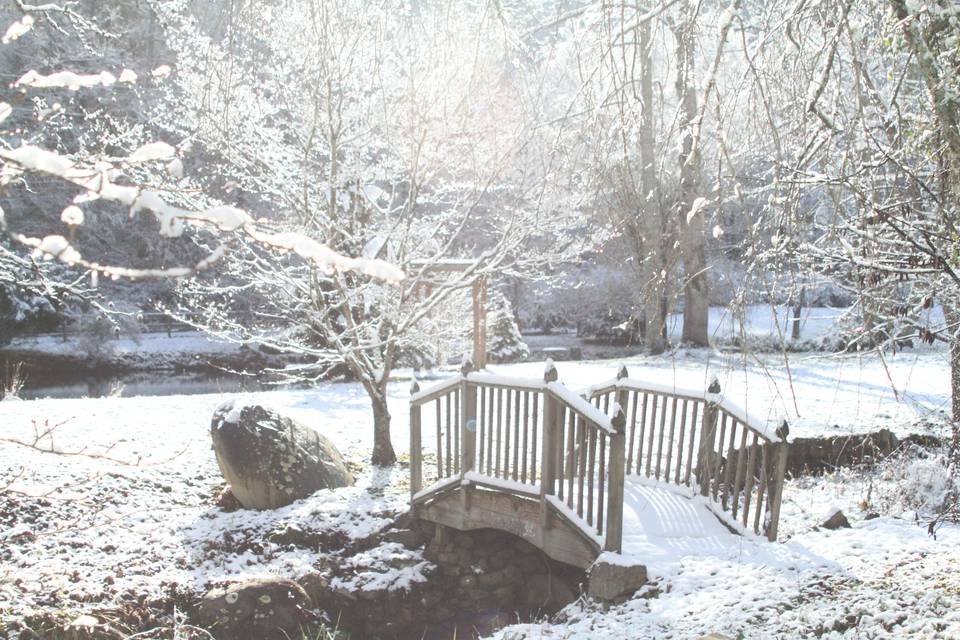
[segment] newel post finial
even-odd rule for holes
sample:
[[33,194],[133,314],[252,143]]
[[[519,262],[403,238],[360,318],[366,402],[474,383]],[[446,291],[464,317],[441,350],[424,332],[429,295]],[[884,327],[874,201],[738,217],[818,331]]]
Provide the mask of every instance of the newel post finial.
[[474,363],[470,355],[465,353],[461,365],[461,375],[465,377],[474,370]]
[[625,364],[621,362],[618,369],[616,377],[617,380],[621,380],[628,377],[628,372],[627,368]]
[[785,443],[789,434],[789,427],[788,423],[786,419],[784,419],[780,427],[778,427],[775,433],[781,440]]
[[544,378],[544,382],[554,382],[558,380],[558,372],[553,360],[548,358],[545,363]]
[[721,390],[721,387],[718,379],[715,375],[712,379],[708,388],[708,392],[712,394],[719,394]]
[[618,434],[622,434],[625,432],[626,416],[622,406],[617,402],[615,402],[612,407],[611,424]]

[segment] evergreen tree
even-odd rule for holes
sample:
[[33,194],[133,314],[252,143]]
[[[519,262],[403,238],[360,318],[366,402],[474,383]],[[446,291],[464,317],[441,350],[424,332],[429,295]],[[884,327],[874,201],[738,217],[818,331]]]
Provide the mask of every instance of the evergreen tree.
[[497,363],[521,361],[529,356],[529,349],[523,341],[519,328],[516,322],[511,304],[503,294],[498,291],[493,291],[491,297],[488,313],[488,328],[489,336],[487,349],[489,361]]

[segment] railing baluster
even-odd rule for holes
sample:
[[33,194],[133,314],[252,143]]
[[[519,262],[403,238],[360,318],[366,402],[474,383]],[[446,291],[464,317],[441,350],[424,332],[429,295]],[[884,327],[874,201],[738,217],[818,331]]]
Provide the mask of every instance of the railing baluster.
[[521,392],[518,388],[514,394],[514,450],[512,480],[516,481],[519,479],[520,451],[520,418]]
[[511,398],[514,393],[512,389],[507,388],[505,392],[505,404],[503,408],[504,418],[504,432],[505,436],[504,453],[504,463],[502,475],[503,479],[510,479],[511,473],[511,414],[511,410],[512,402]]
[[533,401],[532,422],[532,436],[531,459],[531,482],[535,484],[543,475],[538,472],[537,461],[537,454],[538,448],[537,443],[539,414],[538,409],[539,391],[532,394]]
[[573,409],[568,407],[567,414],[567,456],[565,465],[567,485],[567,505],[572,508],[574,492],[574,481],[577,474],[576,472],[577,466],[575,458],[576,454],[576,436],[577,416]]
[[669,482],[672,462],[675,446],[674,440],[677,416],[677,410],[678,398],[673,396],[671,407],[670,429],[668,439],[668,447],[667,456],[665,461],[664,480]]
[[757,450],[759,437],[756,433],[753,433],[748,457],[745,484],[743,489],[744,503],[742,515],[742,523],[746,528],[748,525],[750,508],[752,500],[752,494],[755,476]]
[[599,438],[599,462],[598,487],[598,498],[597,502],[598,506],[597,526],[598,532],[602,535],[604,531],[604,508],[605,486],[607,481],[605,472],[606,468],[606,449],[607,433],[598,431]]
[[681,483],[681,476],[683,465],[684,439],[686,429],[686,425],[688,404],[688,400],[686,398],[682,400],[682,406],[680,422],[680,429],[676,448],[677,454],[677,461],[674,481],[676,485]]
[[453,429],[453,458],[454,474],[461,473],[461,441],[460,436],[462,428],[461,419],[461,393],[459,388],[453,392],[453,402],[454,406],[453,413],[453,423],[451,428]]
[[441,479],[445,477],[443,470],[443,451],[442,428],[442,420],[441,415],[443,398],[437,398],[435,402],[436,408],[437,459],[438,473],[438,479]]
[[722,412],[720,419],[720,430],[715,453],[716,458],[713,482],[713,499],[718,501],[718,496],[720,481],[720,477],[724,466],[723,461],[723,454],[727,420],[727,416],[726,412]]
[[557,423],[558,433],[558,445],[556,455],[558,460],[556,477],[558,482],[557,495],[561,502],[564,500],[564,483],[565,473],[569,473],[569,469],[565,469],[565,457],[564,452],[567,446],[565,440],[567,415],[568,409],[564,404],[560,404],[559,418]]
[[494,471],[494,477],[502,477],[501,470],[502,429],[503,411],[503,389],[498,387],[496,391],[497,403],[496,415],[497,423],[496,461]]
[[485,442],[486,404],[486,395],[484,386],[476,386],[479,403],[479,414],[477,418],[478,444],[477,443],[478,457],[478,461],[477,468],[480,473],[484,473],[485,451]]
[[494,389],[491,387],[487,389],[488,400],[487,405],[487,475],[491,477],[494,473],[493,460],[494,462],[494,436],[493,431],[495,418]]
[[521,462],[521,473],[520,480],[523,484],[527,482],[527,476],[529,456],[529,399],[530,393],[526,391],[522,393],[523,411],[523,440]]
[[[688,451],[684,483],[689,485],[691,479],[693,458],[694,459],[695,444],[697,432],[697,423],[698,411],[700,404],[698,401],[692,401],[692,415],[690,423],[690,427]],[[702,428],[700,432],[702,438]]]
[[660,424],[658,442],[657,456],[655,473],[655,477],[658,481],[660,479],[660,475],[664,437],[666,426],[666,422],[667,404],[668,398],[664,396],[661,403],[661,409]]
[[578,417],[578,474],[577,503],[577,513],[582,519],[583,511],[586,474],[587,473],[586,462],[587,433],[589,429],[583,417]]
[[648,478],[651,474],[651,471],[653,459],[652,450],[653,452],[654,433],[655,429],[656,415],[659,396],[653,394],[653,401],[650,414],[650,421],[647,445],[647,456],[645,474]]
[[741,424],[741,439],[740,448],[738,454],[732,499],[732,514],[734,519],[736,519],[740,509],[740,493],[744,485],[747,460],[747,428],[745,424]]
[[594,511],[594,475],[597,431],[590,428],[588,440],[588,460],[587,481],[588,485],[587,498],[587,521],[589,525],[593,525],[594,521],[593,517]]
[[647,413],[649,394],[644,391],[643,395],[641,417],[639,423],[640,431],[638,435],[638,446],[634,471],[638,475],[640,475],[641,471],[644,447],[644,438],[646,431],[646,425]]
[[762,517],[763,507],[766,503],[765,496],[769,482],[769,450],[771,445],[765,442],[761,447],[761,466],[759,474],[759,481],[757,498],[754,521],[754,529],[755,533],[761,533]]
[[[728,509],[728,503],[732,489],[734,476],[733,472],[736,466],[734,458],[736,442],[736,434],[739,421],[731,415],[730,420],[731,424],[730,426],[729,443],[727,447],[727,454],[724,464],[722,505],[725,510]],[[724,411],[724,418],[728,415]]]
[[[633,391],[630,395],[632,402],[630,408],[630,416],[629,425],[627,429],[629,433],[629,442],[626,448],[627,454],[625,468],[625,474],[632,474],[633,464],[634,441],[637,427],[636,419],[637,415],[637,408],[639,397],[639,392]],[[622,407],[626,411],[627,407]]]

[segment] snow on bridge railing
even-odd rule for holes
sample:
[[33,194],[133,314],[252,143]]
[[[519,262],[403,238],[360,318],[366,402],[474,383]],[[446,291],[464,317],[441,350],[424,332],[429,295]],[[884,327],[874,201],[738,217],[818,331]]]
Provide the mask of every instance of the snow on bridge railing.
[[[570,522],[592,543],[603,540],[598,549],[619,550],[622,524],[623,461],[623,417],[612,418],[557,381],[556,368],[549,363],[543,380],[515,378],[474,371],[467,365],[460,375],[422,390],[415,386],[411,396],[411,496],[414,503],[463,485],[476,485],[529,497],[540,496],[543,526],[549,527],[551,517],[560,517]],[[423,443],[424,433],[435,435],[434,443]],[[461,478],[459,484],[450,478]]]
[[786,422],[775,429],[730,398],[722,396],[719,383],[716,379],[705,389],[630,379],[625,367],[621,367],[616,379],[589,387],[585,393],[597,408],[605,410],[612,400],[618,402],[627,414],[627,437],[626,472],[675,484],[696,487],[701,495],[709,497],[716,506],[755,532],[776,540],[788,449]]
[[[556,369],[549,360],[543,381],[474,372],[468,362],[460,374],[421,391],[415,384],[411,398],[411,493],[413,503],[471,483],[524,496],[539,495],[545,528],[553,517],[561,517],[580,529],[586,538],[609,550],[619,550],[622,533],[623,486],[626,475],[634,474],[696,488],[719,508],[755,531],[776,539],[787,452],[786,425],[774,431],[721,394],[716,380],[705,390],[631,380],[623,366],[614,380],[592,386],[581,396],[559,382]],[[423,440],[424,429],[436,439],[425,447]]]

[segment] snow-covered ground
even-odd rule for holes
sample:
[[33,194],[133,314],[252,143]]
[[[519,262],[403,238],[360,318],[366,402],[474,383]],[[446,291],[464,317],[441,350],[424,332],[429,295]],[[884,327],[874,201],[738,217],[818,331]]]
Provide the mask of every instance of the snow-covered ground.
[[[324,560],[323,546],[290,548],[266,540],[269,534],[295,528],[323,535],[360,540],[386,525],[407,504],[406,468],[371,473],[366,466],[372,435],[367,399],[358,384],[326,384],[310,390],[253,393],[249,399],[271,405],[330,437],[360,472],[356,488],[323,492],[273,513],[223,512],[212,501],[221,480],[206,431],[213,411],[228,394],[0,402],[0,488],[12,480],[15,493],[0,497],[0,616],[14,617],[50,607],[80,611],[142,595],[160,598],[173,587],[199,591],[217,580],[270,573],[299,577]],[[950,570],[960,558],[960,529],[942,526],[935,540],[913,522],[912,512],[893,497],[899,482],[849,473],[814,480],[802,478],[788,484],[781,531],[788,543],[774,546],[745,536],[731,546],[686,541],[652,569],[660,578],[657,597],[634,599],[607,612],[588,605],[572,605],[565,623],[513,626],[500,637],[601,638],[687,638],[713,630],[753,638],[813,636],[817,629],[849,637],[956,637],[960,632],[960,580]],[[911,432],[927,414],[945,409],[948,398],[947,361],[942,353],[898,354],[885,362],[855,357],[790,356],[790,376],[777,356],[748,358],[696,351],[661,358],[635,357],[626,361],[632,377],[703,386],[716,374],[724,388],[754,413],[789,416],[794,436],[884,428]],[[393,440],[403,462],[407,459],[407,381],[389,385]],[[561,379],[575,387],[611,378],[617,362],[558,363]],[[3,439],[31,440],[35,430],[62,423],[53,433],[53,447],[63,454],[82,452],[110,458],[41,453]],[[854,529],[835,532],[810,530],[834,506],[849,514]],[[543,363],[492,366],[493,371],[514,376],[542,376]],[[365,579],[378,584],[410,579],[379,562]],[[872,508],[884,512],[881,518],[864,520]],[[938,465],[932,465],[930,484],[936,486]]]

